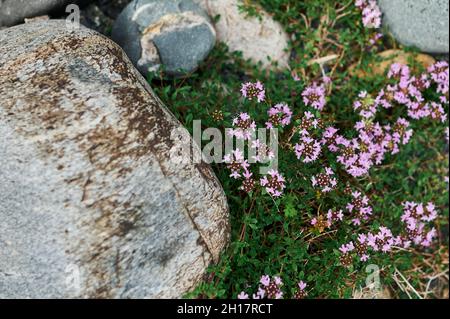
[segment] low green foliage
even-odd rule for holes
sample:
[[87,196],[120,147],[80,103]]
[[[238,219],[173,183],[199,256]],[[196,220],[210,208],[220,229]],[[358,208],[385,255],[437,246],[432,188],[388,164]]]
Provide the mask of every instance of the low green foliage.
[[[379,265],[383,285],[390,288],[393,297],[405,298],[418,296],[398,285],[398,273],[403,274],[417,291],[424,291],[429,276],[445,271],[449,265],[444,262],[448,255],[448,184],[443,180],[448,173],[448,156],[443,124],[425,119],[411,122],[414,134],[409,144],[401,147],[400,153],[387,156],[383,163],[372,168],[369,176],[354,178],[344,172],[333,156],[325,156],[315,165],[306,165],[298,160],[293,152],[281,144],[279,152],[279,170],[286,178],[287,189],[281,198],[274,199],[260,190],[248,194],[240,190],[240,183],[229,177],[230,173],[222,163],[213,167],[224,188],[230,206],[232,241],[218,264],[210,267],[207,278],[189,297],[222,298],[235,298],[242,291],[255,291],[262,274],[282,276],[287,298],[293,295],[300,279],[308,283],[308,298],[351,298],[355,288],[365,285],[365,263],[357,262],[350,268],[343,267],[339,260],[339,247],[360,232],[376,231],[379,225],[386,225],[394,231],[401,231],[400,219],[403,201],[434,202],[441,215],[436,222],[438,238],[429,249],[413,248],[388,254],[373,255],[368,263]],[[306,86],[322,77],[323,71],[333,79],[332,89],[320,118],[344,131],[351,131],[359,118],[352,106],[360,91],[377,92],[387,83],[386,75],[375,75],[362,79],[349,75],[349,67],[354,64],[365,70],[377,59],[376,53],[397,45],[386,35],[383,42],[372,48],[367,47],[368,40],[372,35],[361,23],[361,15],[351,1],[320,0],[312,1],[282,0],[261,0],[247,3],[241,9],[256,17],[260,6],[273,14],[275,19],[281,22],[292,38],[292,54],[291,69],[283,72],[265,71],[259,66],[243,60],[239,53],[229,53],[224,44],[219,44],[197,72],[186,79],[163,81],[154,77],[149,79],[157,94],[188,129],[192,130],[193,120],[200,119],[203,127],[229,128],[233,117],[240,112],[247,112],[259,123],[264,123],[267,118],[267,108],[242,99],[239,91],[243,82],[259,80],[264,83],[268,100],[271,104],[286,102],[296,114],[306,111],[300,95]],[[343,209],[350,199],[342,192],[347,184],[369,196],[374,213],[374,219],[357,228],[347,221],[332,229],[321,232],[311,227],[311,219],[319,213],[335,208]],[[324,165],[330,165],[336,172],[340,185],[336,191],[326,195],[319,193],[311,186],[310,177],[320,172]],[[397,108],[382,111],[376,119],[388,122],[405,115],[405,109]],[[321,70],[319,64],[309,64],[312,60],[334,54],[338,56]],[[294,81],[291,71],[297,74],[301,81]],[[411,61],[411,68],[420,70],[420,66]]]

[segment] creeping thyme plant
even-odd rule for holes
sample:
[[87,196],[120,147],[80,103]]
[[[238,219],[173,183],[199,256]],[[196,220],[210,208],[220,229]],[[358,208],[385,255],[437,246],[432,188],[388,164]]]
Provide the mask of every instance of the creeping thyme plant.
[[[223,155],[223,161],[212,165],[224,188],[230,206],[232,239],[218,264],[211,266],[205,279],[189,296],[193,298],[295,298],[352,298],[355,291],[366,285],[366,265],[377,265],[382,288],[393,298],[442,298],[448,289],[448,64],[438,60],[427,68],[411,57],[406,65],[393,62],[384,73],[370,71],[382,59],[376,53],[399,46],[381,26],[382,15],[374,0],[331,1],[260,0],[246,3],[252,15],[257,15],[260,5],[281,22],[291,37],[292,56],[289,71],[267,71],[244,60],[239,53],[229,53],[224,45],[219,45],[201,68],[189,78],[168,82],[155,77],[150,79],[157,92],[189,130],[194,120],[201,119],[203,128],[218,127],[245,146]],[[278,129],[278,152],[252,134],[259,128]],[[262,175],[257,164],[273,160],[276,156],[278,166]],[[352,69],[364,71],[365,77],[356,76]],[[250,160],[247,149],[254,149],[256,155]],[[412,48],[400,48],[414,54]]]

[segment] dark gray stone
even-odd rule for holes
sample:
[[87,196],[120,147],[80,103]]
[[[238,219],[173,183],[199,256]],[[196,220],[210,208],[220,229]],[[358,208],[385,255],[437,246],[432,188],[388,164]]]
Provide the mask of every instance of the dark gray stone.
[[0,0],[0,26],[11,26],[23,23],[25,18],[32,18],[38,16],[45,15],[56,10],[61,10],[65,6],[72,3],[76,3],[78,1],[70,0]]
[[[158,50],[162,64],[164,65],[172,72],[178,69],[189,71],[193,71],[198,67],[198,63],[206,58],[206,53],[211,50],[211,46],[214,42],[214,38],[211,37],[211,31],[208,25],[201,25],[193,27],[156,36],[153,40]],[[204,40],[208,38],[208,42]]]
[[146,75],[152,71],[156,71],[162,65],[166,74],[172,76],[183,76],[196,70],[201,62],[206,58],[215,45],[216,35],[214,28],[208,15],[199,5],[190,0],[169,0],[165,1],[153,0],[135,0],[129,4],[119,16],[113,28],[112,37],[125,51],[142,74]]
[[110,35],[114,21],[109,17],[95,4],[91,4],[81,10],[80,14],[81,24],[89,28],[108,36]]
[[449,0],[378,0],[379,5],[384,14],[383,19],[384,23],[399,42],[406,46],[414,46],[425,52],[432,53],[448,54],[449,50]]
[[96,0],[96,4],[104,13],[107,16],[114,20],[116,20],[119,15],[123,10],[132,0]]

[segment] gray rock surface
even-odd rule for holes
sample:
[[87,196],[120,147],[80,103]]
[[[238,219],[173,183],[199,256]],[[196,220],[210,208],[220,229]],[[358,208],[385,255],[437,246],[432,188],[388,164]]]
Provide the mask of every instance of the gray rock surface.
[[217,34],[217,40],[226,44],[230,51],[240,51],[245,59],[249,59],[255,63],[262,63],[262,66],[267,69],[274,68],[274,62],[278,63],[275,69],[283,69],[288,68],[290,55],[289,44],[289,36],[284,30],[281,24],[276,21],[265,11],[261,8],[257,8],[261,18],[247,16],[238,8],[244,3],[240,0],[193,0],[197,3],[209,13],[210,17],[220,16],[220,19],[215,23],[215,27]]
[[55,10],[58,10],[71,3],[76,3],[76,0],[0,0],[0,26],[10,26],[23,23],[25,18],[30,18],[38,16],[47,14]]
[[0,196],[0,298],[179,298],[199,283],[207,266],[217,260],[229,237],[228,209],[223,190],[209,166],[180,160],[186,158],[178,152],[180,142],[171,135],[172,129],[180,129],[182,134],[188,134],[157,97],[118,46],[94,31],[82,28],[77,31],[67,31],[64,21],[52,20],[25,24],[0,31]]
[[196,70],[201,62],[205,59],[214,46],[216,39],[215,31],[206,12],[191,0],[168,0],[164,1],[154,0],[135,0],[129,4],[119,16],[114,25],[112,33],[112,37],[125,51],[144,76],[153,71],[157,71],[162,64],[167,75],[176,76],[183,76]]
[[422,51],[430,53],[439,53],[444,54],[449,52],[449,0],[378,0],[379,5],[383,13],[383,22],[390,30],[396,39],[404,45],[417,47]]
[[114,21],[109,17],[94,3],[87,6],[80,11],[80,23],[86,27],[90,29],[94,30],[104,35],[109,36],[111,32]]

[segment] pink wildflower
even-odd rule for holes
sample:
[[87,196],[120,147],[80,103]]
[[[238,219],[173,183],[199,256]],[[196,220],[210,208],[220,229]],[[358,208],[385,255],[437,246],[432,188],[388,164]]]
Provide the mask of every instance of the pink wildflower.
[[283,284],[281,278],[276,276],[272,279],[269,276],[265,275],[263,276],[262,276],[260,281],[261,285],[259,289],[257,294],[261,299],[265,297],[269,299],[281,299],[283,296],[283,292],[281,291],[281,287]]
[[327,128],[326,128],[322,136],[321,145],[327,145],[329,150],[332,152],[337,152],[339,149],[338,144],[337,146],[336,140],[338,136],[337,132],[339,130],[333,127],[329,127]]
[[283,176],[277,171],[273,170],[270,170],[267,175],[262,178],[261,178],[260,182],[261,186],[265,187],[266,191],[271,195],[274,197],[280,197],[282,194],[285,187],[285,180]]
[[324,86],[320,85],[318,86],[315,82],[313,85],[309,86],[302,92],[303,100],[306,106],[310,106],[320,111],[323,110],[324,107],[326,103],[326,99],[325,96],[326,94]]
[[229,176],[236,179],[240,178],[242,175],[242,171],[247,172],[248,167],[250,166],[248,162],[244,157],[242,152],[239,148],[235,150],[231,153],[224,156],[224,161],[227,165],[227,168],[231,170],[232,174]]
[[343,214],[342,210],[336,211],[330,209],[329,211],[328,209],[327,217],[328,227],[332,227],[330,226],[335,222],[342,221],[343,219]]
[[264,163],[269,161],[275,158],[275,155],[273,151],[264,143],[263,143],[258,139],[252,141],[251,147],[256,153],[257,154],[251,157],[256,161],[254,162]]
[[323,126],[322,120],[318,118],[317,119],[315,115],[308,111],[306,111],[301,119],[301,123],[298,127],[298,130],[301,136],[308,136],[310,135],[312,130],[315,129],[322,128]]
[[369,205],[369,199],[367,196],[363,195],[359,192],[353,192],[352,195],[352,202],[348,203],[346,207],[349,212],[354,214],[355,217],[352,220],[352,221],[354,225],[360,225],[363,220],[367,220],[372,213],[372,209]]
[[236,297],[239,299],[249,299],[249,295],[243,291]]
[[449,89],[449,66],[447,62],[445,61],[441,61],[437,62],[428,68],[428,71],[431,75],[431,77],[434,83],[438,85],[437,92],[442,94],[444,95],[448,95]]
[[407,79],[410,77],[410,71],[409,66],[398,63],[393,63],[391,66],[387,76],[389,77],[387,78]]
[[294,296],[294,299],[302,299],[306,297],[307,296],[307,292],[305,290],[307,286],[307,284],[302,281],[301,280],[298,284],[298,289]]
[[311,180],[313,188],[314,187],[319,187],[323,193],[329,192],[336,187],[337,183],[337,179],[334,177],[334,173],[332,169],[330,167],[326,167],[324,173],[321,173],[312,177]]
[[375,0],[356,0],[354,5],[362,11],[362,16],[363,25],[368,28],[379,28],[381,25],[381,18],[382,14]]
[[359,115],[366,119],[368,119],[374,117],[377,111],[377,108],[375,102],[370,95],[368,95],[366,91],[364,91],[359,94],[359,99],[354,102],[353,106],[355,110],[359,110]]
[[242,84],[241,90],[242,96],[250,100],[256,99],[260,103],[264,101],[265,99],[265,89],[263,85],[260,81],[255,82],[257,83],[246,82],[248,83]]
[[248,114],[243,112],[239,114],[236,118],[234,118],[232,123],[235,128],[228,131],[229,136],[234,136],[239,139],[247,140],[251,139],[256,129],[256,124],[251,118]]
[[288,105],[283,103],[280,103],[269,109],[268,113],[269,117],[269,121],[265,123],[267,128],[272,128],[276,127],[280,125],[283,127],[289,125],[291,121],[292,113],[292,112]]
[[256,182],[254,178],[252,178],[252,173],[248,171],[245,171],[243,174],[244,180],[242,183],[241,189],[248,193],[250,193],[256,186]]
[[321,147],[320,143],[316,140],[307,136],[303,136],[300,140],[301,143],[294,146],[294,150],[296,155],[299,160],[303,158],[302,162],[307,163],[314,162],[319,156],[321,152]]

